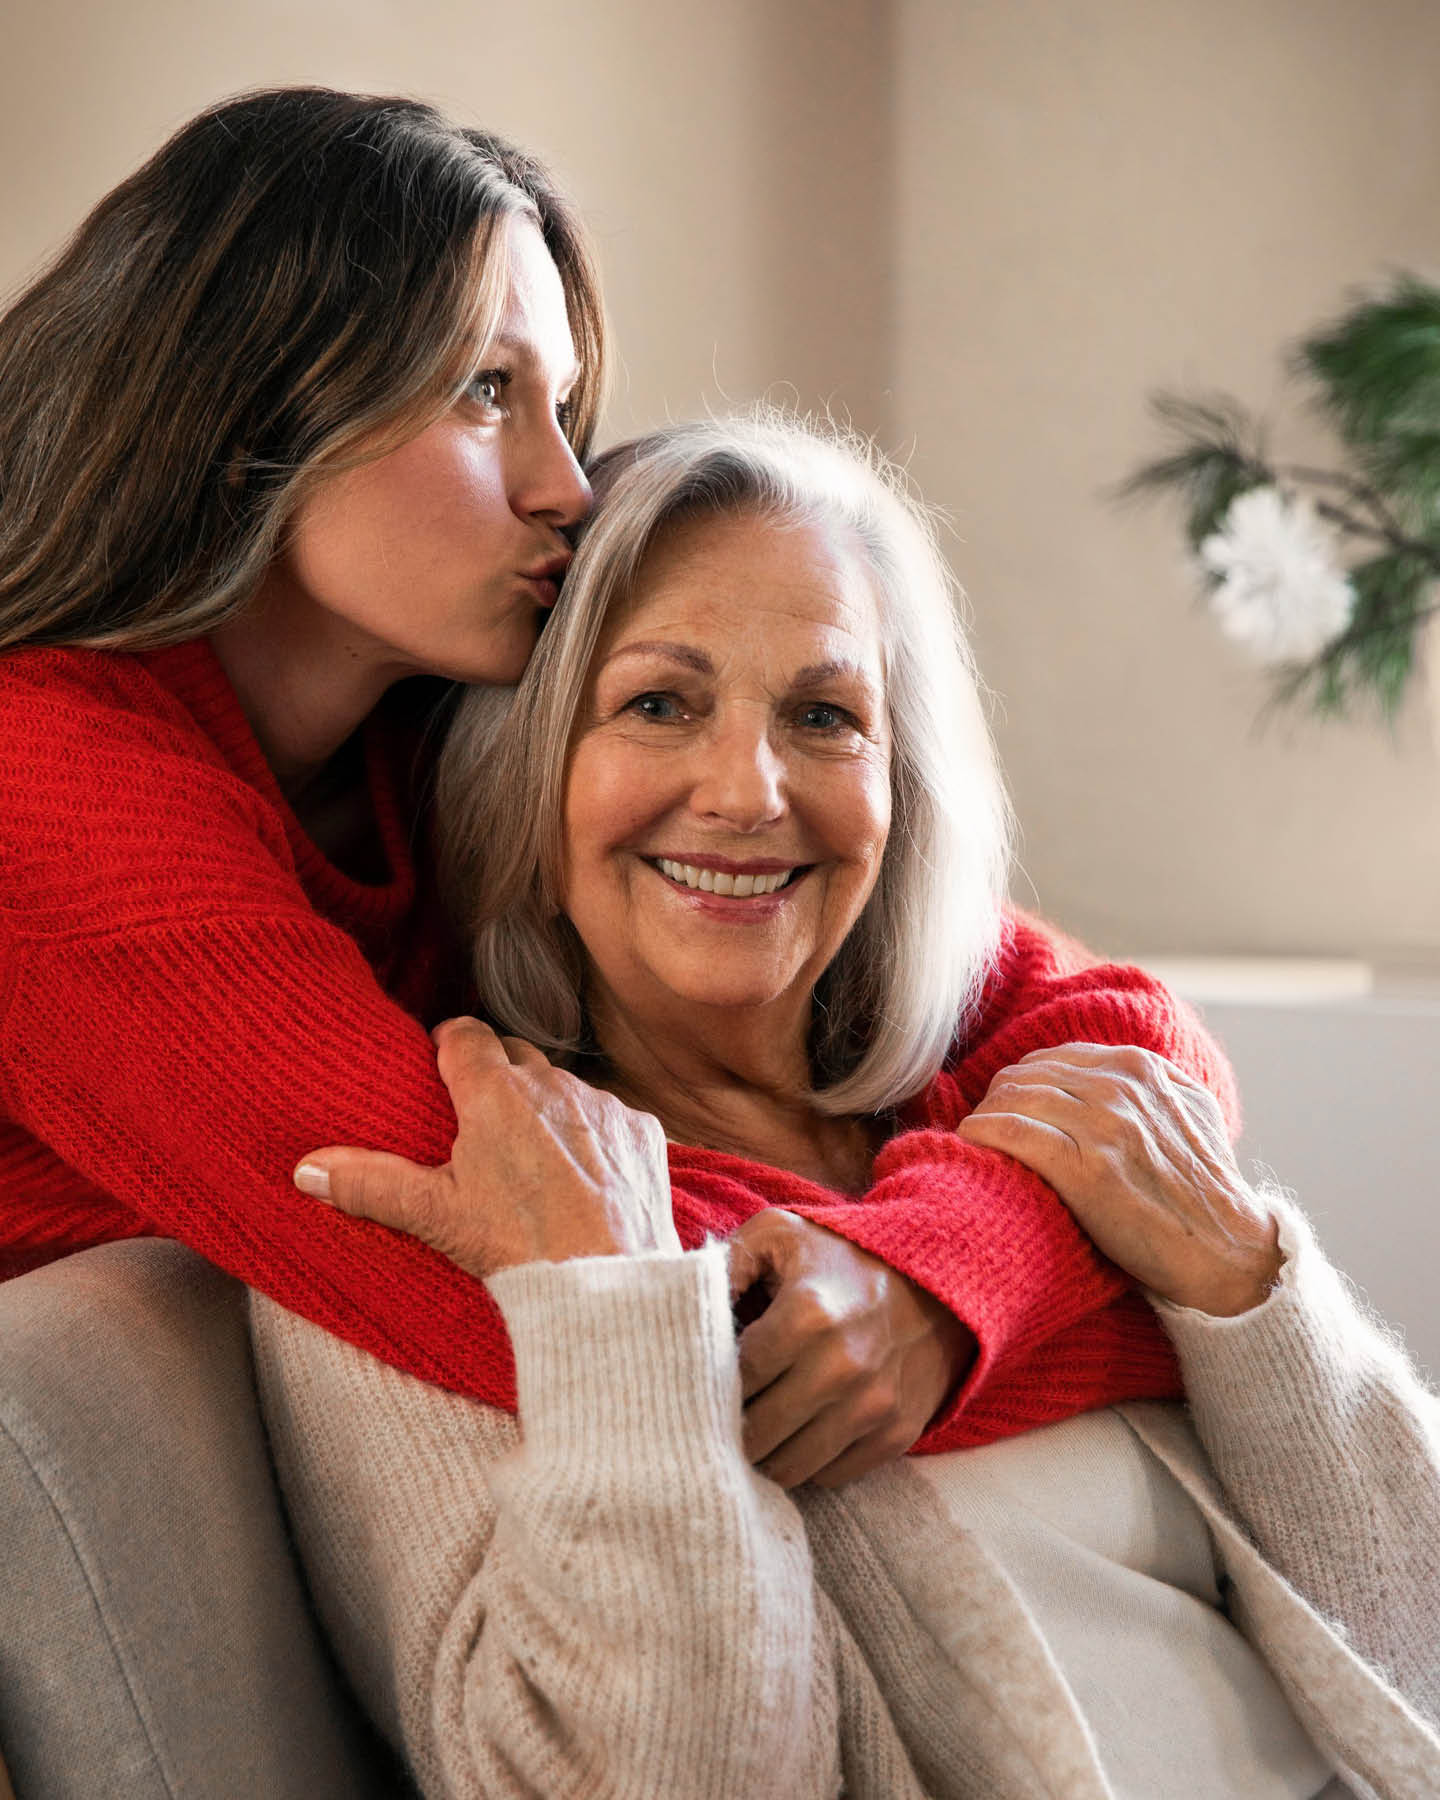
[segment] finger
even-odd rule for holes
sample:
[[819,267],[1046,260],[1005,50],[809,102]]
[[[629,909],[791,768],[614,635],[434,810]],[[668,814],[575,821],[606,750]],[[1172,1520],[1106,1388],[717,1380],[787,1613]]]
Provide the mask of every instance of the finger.
[[1081,1040],[1075,1040],[1029,1052],[1019,1058],[1017,1066],[1047,1057],[1060,1057],[1081,1063],[1102,1062],[1115,1056],[1117,1051],[1126,1047]]
[[880,1428],[855,1441],[838,1457],[812,1474],[809,1478],[815,1485],[831,1489],[840,1487],[903,1456],[919,1434],[903,1426]]
[[729,1240],[728,1245],[730,1295],[732,1304],[761,1279],[762,1264],[760,1259],[743,1239],[738,1234]]
[[737,1347],[743,1399],[748,1402],[780,1379],[793,1365],[800,1350],[783,1317],[776,1319],[779,1302],[772,1301],[771,1305],[741,1332],[737,1341]]
[[1117,1072],[1100,1066],[1089,1066],[1067,1060],[1052,1051],[1033,1053],[1022,1062],[1000,1069],[992,1079],[980,1104],[992,1103],[1004,1110],[1001,1098],[1008,1092],[1048,1086],[1079,1099],[1087,1099],[1113,1085],[1118,1077]]
[[1063,1129],[1017,1112],[990,1112],[982,1115],[974,1112],[958,1126],[958,1134],[968,1141],[1013,1157],[1058,1191],[1062,1191],[1078,1172],[1080,1151],[1074,1139]]
[[458,1118],[466,1108],[485,1104],[487,1078],[511,1065],[500,1036],[490,1027],[473,1017],[448,1020],[431,1034],[436,1046],[438,1071],[449,1093]]
[[1050,1061],[1077,1071],[1085,1070],[1142,1080],[1155,1080],[1166,1074],[1178,1079],[1188,1079],[1180,1068],[1158,1053],[1136,1045],[1110,1045],[1087,1042],[1074,1042],[1028,1053],[1014,1066],[1020,1068]]
[[507,1035],[499,1039],[511,1066],[544,1071],[552,1067],[548,1057],[537,1046],[522,1038]]
[[738,1350],[743,1396],[747,1400],[769,1387],[811,1354],[837,1328],[844,1311],[827,1292],[825,1282],[810,1279],[798,1280],[778,1277],[762,1249],[760,1279],[775,1290],[769,1307],[739,1335]]
[[[851,1440],[895,1418],[900,1410],[899,1395],[881,1365],[868,1355],[866,1342],[850,1334],[831,1332],[818,1347],[785,1335],[780,1353],[789,1359],[782,1374],[755,1390],[744,1406],[743,1425],[745,1449],[753,1461],[763,1458],[822,1415],[830,1418],[832,1433],[844,1425],[845,1441],[833,1440],[827,1462]],[[741,1333],[758,1332],[768,1319],[767,1313]]]
[[297,1165],[293,1177],[297,1189],[315,1198],[325,1200],[339,1211],[424,1237],[434,1182],[442,1172],[391,1154],[351,1147],[331,1147],[310,1153]]
[[858,1419],[844,1406],[832,1406],[815,1415],[770,1452],[751,1458],[762,1473],[785,1489],[796,1486],[845,1458],[858,1442],[880,1432],[872,1433],[869,1419]]
[[1077,1138],[1083,1133],[1095,1110],[1084,1098],[1050,1082],[1038,1079],[1021,1081],[999,1076],[969,1118],[1015,1114],[1040,1120]]

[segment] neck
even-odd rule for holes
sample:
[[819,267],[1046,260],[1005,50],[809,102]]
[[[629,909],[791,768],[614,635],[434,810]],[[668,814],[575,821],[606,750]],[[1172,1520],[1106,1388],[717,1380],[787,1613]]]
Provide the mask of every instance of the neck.
[[778,1009],[717,1009],[677,1008],[677,1017],[639,1017],[615,1005],[607,996],[595,996],[590,1007],[592,1029],[604,1064],[603,1084],[633,1107],[654,1114],[674,1141],[723,1151],[797,1173],[844,1192],[864,1191],[874,1150],[870,1122],[824,1115],[813,1105],[808,1050],[809,1005],[780,1017]]
[[216,629],[210,640],[282,791],[293,801],[303,795],[405,669],[382,657],[363,635],[289,591],[283,575],[273,570],[244,612]]

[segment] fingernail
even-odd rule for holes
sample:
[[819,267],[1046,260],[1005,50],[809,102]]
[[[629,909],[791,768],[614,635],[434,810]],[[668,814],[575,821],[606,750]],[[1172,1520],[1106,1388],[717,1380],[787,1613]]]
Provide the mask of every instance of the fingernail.
[[296,1168],[293,1175],[293,1182],[298,1190],[310,1196],[329,1200],[331,1188],[329,1170],[319,1165],[303,1161]]

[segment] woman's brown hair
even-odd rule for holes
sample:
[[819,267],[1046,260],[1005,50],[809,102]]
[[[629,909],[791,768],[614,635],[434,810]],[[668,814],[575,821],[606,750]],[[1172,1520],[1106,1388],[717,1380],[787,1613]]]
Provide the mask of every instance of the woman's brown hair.
[[30,644],[152,648],[205,634],[245,605],[277,550],[287,518],[320,471],[394,446],[443,412],[473,373],[505,298],[504,224],[518,214],[535,218],[561,276],[581,370],[566,429],[583,457],[600,407],[605,335],[594,266],[576,215],[539,163],[499,138],[455,126],[417,101],[289,87],[239,96],[199,115],[98,204],[54,262],[0,318],[0,649]]

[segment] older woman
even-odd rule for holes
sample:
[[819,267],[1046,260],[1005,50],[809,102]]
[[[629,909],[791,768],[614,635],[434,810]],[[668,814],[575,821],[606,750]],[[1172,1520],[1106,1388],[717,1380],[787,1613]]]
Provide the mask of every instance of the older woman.
[[[1071,1045],[1005,1069],[974,1116],[954,1081],[971,981],[963,921],[923,903],[967,893],[964,822],[985,819],[988,752],[933,551],[915,514],[860,458],[791,426],[713,424],[672,430],[608,458],[566,598],[512,704],[477,697],[446,753],[451,879],[465,903],[482,993],[510,1037],[461,1021],[437,1036],[460,1127],[451,1162],[438,1172],[350,1150],[316,1154],[299,1176],[343,1208],[410,1229],[490,1281],[515,1345],[522,1433],[506,1411],[435,1392],[257,1298],[254,1335],[275,1448],[323,1616],[362,1695],[433,1794],[822,1795],[1304,1796],[1347,1791],[1421,1795],[1440,1781],[1440,1684],[1427,1623],[1439,1598],[1440,1428],[1435,1403],[1355,1311],[1290,1208],[1252,1195],[1234,1171],[1217,1105],[1203,1089],[1150,1054]],[[764,1314],[735,1342],[729,1296],[752,1272],[713,1242],[680,1247],[661,1134],[690,1147],[671,1159],[680,1211],[687,1183],[743,1183],[767,1167],[862,1214],[876,1169],[919,1107],[942,1181],[946,1141],[975,1168],[1020,1157],[1053,1182],[1105,1249],[1152,1289],[1181,1354],[1196,1421],[1160,1404],[1104,1412],[788,1498],[748,1466],[741,1445],[741,1353],[764,1359]],[[508,780],[484,789],[469,777],[481,755]],[[498,1184],[493,1145],[523,1123]],[[996,1286],[1025,1278],[1024,1236]]]

